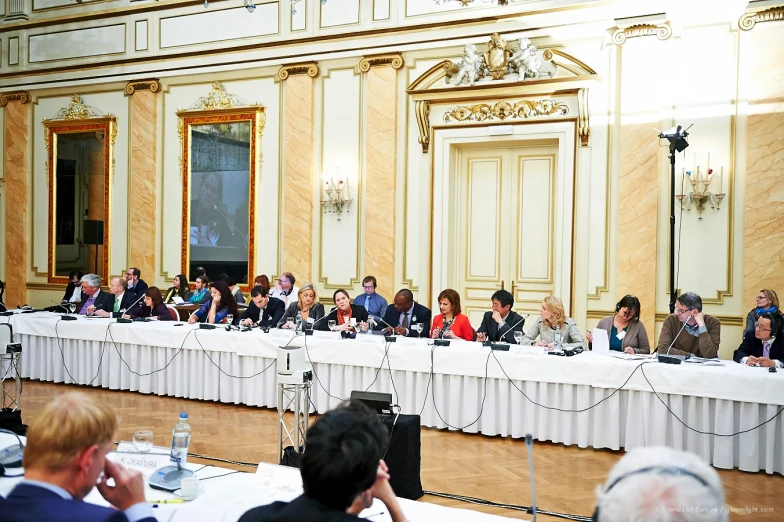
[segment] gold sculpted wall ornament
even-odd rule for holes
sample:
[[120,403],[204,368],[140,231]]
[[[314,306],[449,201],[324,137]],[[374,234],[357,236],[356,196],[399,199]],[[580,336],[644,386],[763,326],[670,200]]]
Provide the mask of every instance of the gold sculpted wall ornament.
[[221,82],[215,81],[212,85],[212,89],[208,95],[198,98],[194,104],[186,110],[223,110],[241,107],[247,107],[252,105],[236,95],[230,94],[226,92]]
[[550,99],[543,99],[535,101],[523,100],[513,103],[505,101],[498,102],[492,105],[486,104],[479,104],[468,106],[460,106],[449,109],[444,116],[444,121],[448,123],[454,120],[460,122],[473,121],[478,122],[496,120],[526,119],[539,116],[566,115],[569,111],[566,104]]
[[284,81],[291,75],[306,74],[311,78],[316,78],[320,72],[317,62],[305,62],[307,63],[285,65],[280,68],[277,74],[278,81]]
[[[67,107],[61,108],[52,120],[76,120],[94,118],[99,118],[104,117],[94,108],[84,104],[81,96],[75,94],[71,96],[71,101]],[[106,115],[107,117],[112,115]]]
[[555,77],[557,70],[557,65],[552,61],[553,53],[550,49],[540,50],[525,36],[510,45],[504,38],[497,33],[493,33],[487,45],[487,49],[484,53],[478,54],[475,44],[465,44],[462,58],[456,64],[448,60],[443,63],[443,67],[449,80],[447,84],[456,85],[466,84],[473,85],[476,81],[507,80],[523,80],[527,78]]
[[392,68],[398,70],[402,68],[405,64],[402,54],[396,53],[394,54],[387,54],[364,57],[359,62],[358,67],[360,72],[368,72],[373,66],[391,65]]
[[33,99],[29,91],[18,91],[16,92],[11,92],[3,93],[0,97],[0,107],[6,107],[8,103],[13,101],[17,101],[22,104],[28,104]]
[[659,13],[642,16],[628,17],[615,19],[617,28],[613,33],[612,38],[612,42],[617,45],[623,45],[629,38],[633,38],[649,36],[655,36],[660,40],[668,40],[672,35],[672,29],[665,13]]

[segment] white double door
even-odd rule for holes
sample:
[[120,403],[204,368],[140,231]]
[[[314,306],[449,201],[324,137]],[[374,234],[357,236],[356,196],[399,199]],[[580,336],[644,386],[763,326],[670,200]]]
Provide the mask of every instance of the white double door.
[[516,300],[513,309],[519,313],[536,313],[542,298],[554,292],[554,254],[555,186],[558,145],[545,142],[528,146],[460,149],[457,154],[457,170],[451,177],[451,222],[453,227],[450,279],[453,286],[461,295],[463,311],[475,327],[480,324],[483,313],[490,309],[492,294],[501,288],[510,291]]

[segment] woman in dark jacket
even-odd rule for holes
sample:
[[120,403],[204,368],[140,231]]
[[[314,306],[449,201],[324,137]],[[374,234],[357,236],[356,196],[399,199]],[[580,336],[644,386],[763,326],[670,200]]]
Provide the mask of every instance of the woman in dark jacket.
[[168,308],[162,301],[162,296],[160,290],[154,286],[148,288],[145,293],[142,306],[136,307],[128,313],[123,315],[124,318],[134,319],[138,317],[145,318],[150,318],[154,320],[168,321],[173,320]]
[[749,335],[754,336],[754,332],[757,320],[761,314],[768,313],[775,313],[782,317],[782,312],[779,308],[779,300],[775,291],[767,289],[761,289],[756,298],[755,307],[747,314],[746,325],[744,331],[744,336]]
[[355,334],[358,330],[364,332],[368,330],[368,311],[363,307],[351,304],[349,296],[346,290],[340,289],[334,292],[333,296],[336,306],[325,319],[320,322],[315,328],[319,330],[330,330],[329,325],[331,321],[335,321],[335,325],[331,330],[336,331],[345,332],[350,335]]

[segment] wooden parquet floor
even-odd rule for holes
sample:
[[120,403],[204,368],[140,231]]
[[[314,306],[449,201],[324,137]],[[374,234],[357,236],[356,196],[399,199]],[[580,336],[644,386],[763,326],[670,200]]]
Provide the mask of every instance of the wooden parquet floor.
[[[102,389],[83,386],[74,386],[25,380],[22,398],[23,422],[30,423],[42,405],[55,395],[68,390],[79,390],[113,406],[120,417],[119,439],[130,441],[135,430],[153,429],[156,445],[170,445],[171,430],[180,412],[187,410],[193,430],[191,453],[249,463],[276,462],[277,414],[275,410]],[[422,428],[421,479],[425,490],[470,496],[507,504],[531,505],[527,454],[524,441],[432,429]],[[606,450],[582,449],[555,444],[535,442],[534,463],[538,508],[557,512],[586,515],[592,514],[596,488],[623,453]],[[726,492],[727,507],[731,510],[731,520],[748,521],[784,521],[784,476],[719,470]],[[427,495],[421,501],[454,507],[470,509],[513,518],[530,519],[530,515],[503,508],[478,506],[459,501]],[[234,469],[253,471],[250,467],[219,464]],[[540,516],[544,522],[564,519]]]

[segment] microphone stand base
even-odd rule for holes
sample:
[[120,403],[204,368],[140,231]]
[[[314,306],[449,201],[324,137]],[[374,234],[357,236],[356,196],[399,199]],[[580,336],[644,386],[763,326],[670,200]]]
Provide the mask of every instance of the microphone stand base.
[[173,492],[174,491],[180,489],[182,479],[186,477],[190,477],[194,476],[194,472],[186,469],[179,468],[175,465],[170,465],[161,468],[155,471],[148,481],[151,488]]

